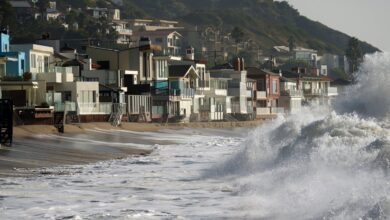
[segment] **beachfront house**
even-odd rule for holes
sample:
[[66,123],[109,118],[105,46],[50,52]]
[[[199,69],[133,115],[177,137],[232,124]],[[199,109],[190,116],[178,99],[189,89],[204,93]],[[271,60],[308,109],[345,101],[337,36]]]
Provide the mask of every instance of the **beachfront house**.
[[284,109],[286,113],[299,113],[302,107],[302,103],[304,98],[302,89],[299,86],[299,82],[298,78],[289,78],[286,76],[282,76],[280,80],[280,95],[278,105]]
[[199,77],[198,73],[193,65],[169,65],[169,92],[170,102],[169,115],[174,121],[189,122],[192,113],[194,98],[195,96],[196,84]]
[[182,54],[182,46],[183,36],[178,32],[174,30],[169,30],[162,29],[164,30],[145,31],[141,31],[133,32],[132,41],[137,45],[143,37],[146,37],[150,39],[152,45],[156,45],[160,46],[162,55],[179,56]]
[[254,67],[247,67],[248,74],[248,78],[252,79],[256,81],[256,105],[254,106],[256,111],[256,118],[263,118],[276,115],[276,114],[280,114],[284,113],[284,109],[279,107],[280,89],[280,75],[267,70]]
[[20,51],[14,51],[10,50],[10,36],[6,33],[1,32],[0,35],[0,57],[3,57],[3,61],[4,61],[0,66],[0,77],[8,76],[13,77],[21,76],[24,74],[25,70],[25,64],[26,62],[25,57],[25,53]]
[[338,91],[336,87],[331,87],[330,85],[331,79],[326,76],[320,75],[318,71],[309,71],[305,68],[293,68],[293,71],[283,71],[283,76],[287,78],[291,78],[296,79],[298,83],[297,85],[299,90],[302,90],[303,94],[303,102],[306,103],[329,104],[332,99],[338,95]]
[[[122,90],[126,92],[125,100],[126,100],[128,112],[130,120],[135,121],[142,120],[147,121],[151,121],[152,104],[151,102],[152,88],[162,86],[168,87],[167,82],[168,77],[167,63],[163,58],[159,59],[154,59],[154,53],[160,49],[160,47],[156,45],[152,45],[148,38],[142,38],[138,46],[122,50],[118,50],[96,47],[87,47],[87,54],[96,61],[99,66],[100,64],[100,69],[104,69],[112,73],[120,71],[121,72],[119,82]],[[164,81],[166,83],[160,83]]]
[[11,51],[17,51],[24,52],[26,56],[26,60],[25,64],[26,66],[25,71],[28,72],[32,73],[32,79],[34,80],[36,79],[36,75],[40,73],[46,73],[50,70],[48,69],[53,66],[52,64],[54,52],[54,49],[51,47],[35,44],[15,44],[10,46]]
[[[234,67],[227,65],[217,66],[210,70],[210,77],[216,79],[228,79],[228,93],[227,95],[231,97],[231,115],[236,118],[240,120],[246,120],[250,119],[252,114],[250,110],[248,113],[248,98],[247,75],[247,71],[245,70],[244,61],[243,59],[238,58],[235,60]],[[249,109],[253,106],[249,105]],[[228,107],[225,108],[228,109]]]

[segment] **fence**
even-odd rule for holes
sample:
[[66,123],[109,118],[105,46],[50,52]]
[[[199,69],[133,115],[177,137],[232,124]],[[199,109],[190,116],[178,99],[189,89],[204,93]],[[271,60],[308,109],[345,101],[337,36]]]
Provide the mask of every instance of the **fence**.
[[110,115],[112,112],[112,103],[78,103],[78,114],[81,115]]

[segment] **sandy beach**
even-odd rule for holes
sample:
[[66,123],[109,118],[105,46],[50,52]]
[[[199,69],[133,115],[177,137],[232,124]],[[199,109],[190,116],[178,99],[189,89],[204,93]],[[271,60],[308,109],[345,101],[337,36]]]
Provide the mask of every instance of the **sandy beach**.
[[[162,145],[174,143],[174,140],[168,141],[154,140],[148,137],[147,132],[157,132],[164,129],[174,130],[186,128],[210,128],[225,129],[239,127],[253,127],[262,123],[262,121],[250,121],[246,122],[214,122],[204,123],[170,124],[136,123],[124,123],[118,127],[113,127],[108,123],[89,123],[66,125],[65,130],[65,134],[59,134],[54,126],[44,125],[29,125],[19,126],[14,128],[14,142],[12,147],[0,146],[0,177],[13,176],[22,176],[38,174],[46,174],[42,171],[34,172],[30,170],[45,167],[53,167],[65,165],[78,165],[107,160],[124,158],[131,155],[140,156],[149,154],[154,150],[151,148],[140,148],[136,146],[123,145],[119,143],[132,143],[152,145],[157,144]],[[114,139],[117,144],[108,144],[92,143],[83,141],[87,139],[100,140],[103,142]],[[114,137],[94,132],[97,130],[101,131],[110,130],[118,131],[118,135]],[[136,134],[126,138],[120,135],[120,131],[125,131],[136,132]],[[80,137],[81,141],[77,141]]]

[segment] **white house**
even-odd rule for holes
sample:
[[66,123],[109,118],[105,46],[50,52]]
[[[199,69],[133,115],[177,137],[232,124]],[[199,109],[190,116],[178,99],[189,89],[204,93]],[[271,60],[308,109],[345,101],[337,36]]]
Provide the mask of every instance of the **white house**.
[[231,113],[239,117],[248,115],[248,99],[247,76],[247,72],[248,71],[244,70],[243,60],[240,59],[241,62],[235,63],[235,69],[218,69],[210,70],[210,76],[213,78],[231,79],[228,82],[228,96],[232,96],[231,103]]
[[51,47],[35,44],[14,44],[16,45],[11,45],[11,50],[24,52],[26,55],[26,70],[27,72],[31,72],[33,76],[33,79],[36,79],[36,74],[41,73],[46,73],[48,72],[52,62],[53,58],[54,51],[53,47]]
[[183,36],[179,33],[177,31],[171,30],[158,30],[154,31],[144,31],[134,32],[133,35],[132,39],[135,44],[138,45],[141,38],[142,37],[148,37],[153,45],[158,45],[161,47],[161,51],[162,55],[180,56],[182,53],[182,46]]

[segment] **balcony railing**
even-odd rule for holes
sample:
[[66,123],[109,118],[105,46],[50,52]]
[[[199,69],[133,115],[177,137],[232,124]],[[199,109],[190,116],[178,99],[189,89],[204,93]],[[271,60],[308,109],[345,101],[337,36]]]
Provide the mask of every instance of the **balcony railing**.
[[285,91],[281,91],[281,96],[297,97],[302,97],[303,95],[303,91],[301,90],[283,90]]
[[271,107],[271,114],[284,114],[285,112],[284,108],[276,107]]
[[259,115],[270,115],[271,113],[271,109],[267,107],[261,108],[257,107],[259,108],[256,108],[256,114]]
[[256,95],[257,100],[266,99],[267,97],[266,91],[258,91],[257,90]]
[[171,89],[170,92],[170,96],[185,98],[193,98],[195,94],[195,90],[191,88],[186,88],[184,89]]
[[257,107],[256,110],[256,114],[259,115],[269,115],[284,114],[285,112],[284,108],[276,107]]
[[81,115],[108,115],[112,113],[112,108],[113,104],[111,103],[78,103],[78,114]]
[[336,96],[338,95],[338,91],[336,87],[329,87],[325,89],[312,89],[304,90],[304,95],[315,96]]
[[331,96],[337,96],[338,94],[338,88],[336,87],[328,87],[328,94],[326,95]]
[[55,103],[54,105],[54,109],[56,112],[60,112],[67,111],[65,112],[73,111],[73,112],[77,111],[76,104],[75,102],[66,102],[64,103]]

